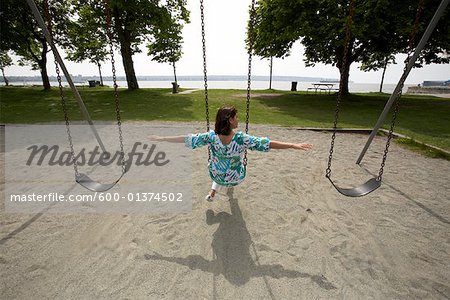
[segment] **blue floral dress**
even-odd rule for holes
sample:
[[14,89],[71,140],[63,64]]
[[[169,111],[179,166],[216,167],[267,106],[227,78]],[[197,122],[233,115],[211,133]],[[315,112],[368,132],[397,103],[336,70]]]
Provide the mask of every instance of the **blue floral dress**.
[[211,146],[211,160],[208,166],[210,175],[213,181],[224,186],[234,186],[239,184],[245,179],[246,173],[246,169],[243,164],[243,157],[245,149],[267,152],[270,150],[270,140],[266,137],[257,137],[246,134],[240,131],[235,134],[229,144],[223,145],[218,135],[212,130],[208,132],[195,134],[191,134],[185,137],[185,145],[190,148],[194,149],[202,146],[209,145]]

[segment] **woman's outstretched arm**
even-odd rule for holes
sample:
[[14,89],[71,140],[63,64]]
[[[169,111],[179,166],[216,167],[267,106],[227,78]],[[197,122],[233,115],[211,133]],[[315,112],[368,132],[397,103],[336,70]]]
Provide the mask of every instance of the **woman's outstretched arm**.
[[150,135],[147,137],[151,140],[158,141],[163,141],[177,143],[184,143],[185,141],[185,137],[187,136],[168,136],[164,137],[155,135]]
[[308,143],[288,143],[276,141],[270,141],[270,148],[273,149],[291,149],[306,150],[311,149],[313,145]]
[[186,135],[172,136],[164,136],[166,137],[152,135],[148,136],[149,139],[157,141],[162,141],[176,143],[183,143],[188,147],[192,148],[193,149],[210,144],[211,140],[211,134],[213,133],[207,132],[203,133],[191,134]]

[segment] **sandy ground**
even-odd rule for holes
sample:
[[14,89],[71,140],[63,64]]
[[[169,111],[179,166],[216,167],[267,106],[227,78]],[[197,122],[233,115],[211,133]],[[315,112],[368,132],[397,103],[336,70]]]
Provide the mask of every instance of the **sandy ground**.
[[[251,126],[251,133],[283,141],[312,142],[315,146],[312,151],[273,150],[268,153],[250,152],[248,175],[244,183],[232,190],[222,192],[212,204],[203,199],[211,184],[206,169],[207,153],[205,147],[194,151],[193,207],[191,212],[179,214],[54,214],[46,212],[27,214],[0,213],[0,299],[45,299],[49,298],[72,299],[175,299],[445,299],[450,298],[450,165],[448,161],[426,158],[392,144],[384,176],[384,183],[378,190],[362,198],[346,198],[337,193],[324,176],[331,133],[304,131],[265,126]],[[353,164],[365,140],[365,135],[345,134],[337,137],[333,176],[344,186],[358,185],[379,171],[384,138],[376,138],[361,168]]]

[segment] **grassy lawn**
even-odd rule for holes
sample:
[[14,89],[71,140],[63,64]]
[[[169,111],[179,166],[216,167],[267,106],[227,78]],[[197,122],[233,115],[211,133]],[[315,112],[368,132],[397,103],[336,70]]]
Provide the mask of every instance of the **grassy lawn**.
[[[301,127],[316,127],[331,128],[333,123],[336,95],[318,94],[300,92],[272,91],[254,91],[261,96],[252,96],[250,123],[259,123]],[[171,94],[169,89],[141,89],[133,92],[121,89],[119,93],[123,120],[203,121],[205,119],[204,96],[203,91],[186,94]],[[450,99],[416,95],[412,96],[402,96],[400,110],[395,131],[419,141],[445,149],[450,151]],[[37,123],[55,121],[64,121],[60,103],[59,89],[54,88],[50,91],[44,91],[38,87],[0,87],[0,123]],[[372,128],[389,97],[388,94],[371,93],[367,94],[352,94],[342,100],[339,128]],[[115,120],[113,89],[105,88],[94,88],[80,87],[80,92],[93,120]],[[209,90],[210,108],[210,119],[213,124],[217,108],[224,105],[235,105],[240,113],[241,122],[245,121],[245,90]],[[70,113],[71,120],[82,120],[83,118],[69,89],[65,93]],[[383,128],[389,129],[390,115]]]

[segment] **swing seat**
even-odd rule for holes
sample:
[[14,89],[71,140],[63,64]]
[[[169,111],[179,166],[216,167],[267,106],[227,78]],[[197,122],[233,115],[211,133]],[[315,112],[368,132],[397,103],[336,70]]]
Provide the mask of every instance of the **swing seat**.
[[80,173],[79,176],[76,176],[76,182],[85,188],[91,191],[96,192],[103,192],[107,191],[113,187],[119,182],[123,175],[123,173],[115,182],[111,183],[100,183],[95,181],[91,179],[88,175]]
[[376,178],[372,178],[363,184],[359,186],[352,188],[343,188],[339,187],[332,181],[330,177],[327,177],[332,184],[336,189],[338,192],[345,196],[352,197],[358,197],[366,195],[372,192],[381,186],[381,181]]
[[91,191],[96,192],[104,192],[109,190],[115,186],[121,179],[124,175],[129,170],[130,166],[131,165],[127,164],[125,169],[117,180],[112,183],[102,183],[95,181],[88,176],[88,175],[81,173],[75,178],[76,182],[85,188]]

